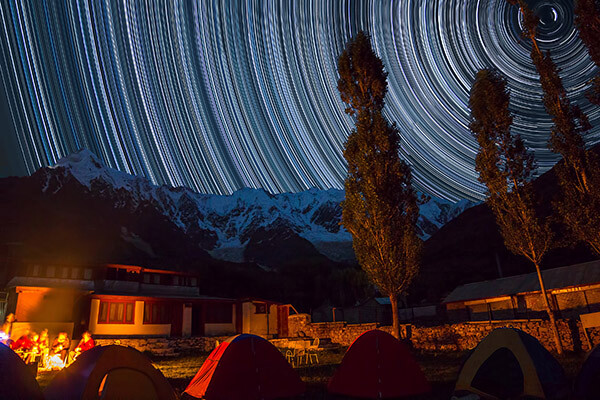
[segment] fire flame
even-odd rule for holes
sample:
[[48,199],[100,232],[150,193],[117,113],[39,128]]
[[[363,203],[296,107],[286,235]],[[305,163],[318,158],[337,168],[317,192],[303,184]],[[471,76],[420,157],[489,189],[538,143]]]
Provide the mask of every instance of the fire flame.
[[65,366],[65,362],[61,359],[60,354],[54,354],[56,355],[49,356],[47,362],[45,370],[60,370],[64,368]]

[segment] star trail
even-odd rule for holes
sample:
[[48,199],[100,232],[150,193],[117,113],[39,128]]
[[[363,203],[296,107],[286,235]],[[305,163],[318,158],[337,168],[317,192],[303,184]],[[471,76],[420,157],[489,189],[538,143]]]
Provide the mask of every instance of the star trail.
[[[390,76],[385,112],[388,119],[397,124],[402,138],[402,157],[412,164],[418,189],[448,199],[482,199],[484,190],[473,167],[477,146],[469,131],[468,93],[478,68],[494,67],[509,78],[516,131],[535,152],[541,173],[551,167],[558,158],[546,148],[551,122],[542,105],[539,81],[529,55],[531,43],[520,36],[522,22],[518,10],[502,0],[287,1],[155,1],[147,2],[79,1],[0,1],[2,76],[21,155],[29,173],[83,147],[89,149],[109,165],[124,172],[146,176],[155,183],[189,187],[203,193],[227,194],[244,187],[262,188],[273,193],[319,188],[342,188],[346,171],[342,152],[345,139],[354,125],[337,93],[337,58],[349,38],[361,29],[367,31]],[[585,141],[591,144],[598,143],[600,111],[589,104],[583,94],[596,71],[573,27],[573,1],[530,1],[541,19],[540,40],[542,49],[551,50],[573,102],[587,112],[593,127]]]

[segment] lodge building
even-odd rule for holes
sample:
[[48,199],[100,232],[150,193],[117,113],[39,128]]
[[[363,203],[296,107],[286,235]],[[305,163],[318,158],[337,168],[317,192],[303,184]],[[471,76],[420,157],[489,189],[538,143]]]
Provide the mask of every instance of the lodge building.
[[199,293],[197,276],[188,273],[146,268],[138,266],[110,264],[98,266],[66,266],[31,264],[18,269],[6,284],[7,298],[4,313],[14,313],[17,321],[13,326],[13,337],[28,329],[38,332],[45,327],[52,334],[64,331],[77,338],[85,329],[97,337],[169,336],[174,337],[233,335],[239,333],[251,333],[267,337],[286,336],[289,305],[261,299],[238,299],[204,296]]
[[[532,273],[461,285],[454,289],[444,300],[447,316],[450,321],[484,321],[518,319],[538,319],[547,317],[536,271]],[[582,314],[600,312],[600,260],[541,271],[551,307],[560,318],[577,318]]]

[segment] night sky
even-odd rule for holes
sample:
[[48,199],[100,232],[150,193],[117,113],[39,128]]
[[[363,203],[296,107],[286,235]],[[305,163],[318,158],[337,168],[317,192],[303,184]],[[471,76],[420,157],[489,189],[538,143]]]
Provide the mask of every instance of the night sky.
[[[484,193],[474,169],[476,143],[468,129],[468,95],[477,69],[493,66],[508,77],[517,131],[535,151],[541,173],[558,160],[546,147],[551,123],[543,108],[538,78],[530,58],[530,41],[522,39],[518,9],[501,0],[288,1],[185,1],[143,2],[27,1],[8,2],[0,0],[2,87],[0,98],[0,176],[28,174],[80,148],[88,148],[112,167],[162,183],[187,186],[204,193],[228,194],[242,187],[261,187],[272,193],[319,188],[342,188],[346,170],[341,150],[353,124],[337,91],[337,57],[350,37],[362,28],[370,34],[375,48],[390,75],[385,115],[398,125],[402,138],[402,156],[414,167],[417,188],[439,197],[481,199]],[[586,140],[596,144],[600,135],[600,109],[590,106],[582,94],[596,70],[573,28],[573,0],[529,2],[541,17],[540,38],[542,49],[551,49],[573,101],[586,111],[594,127]]]

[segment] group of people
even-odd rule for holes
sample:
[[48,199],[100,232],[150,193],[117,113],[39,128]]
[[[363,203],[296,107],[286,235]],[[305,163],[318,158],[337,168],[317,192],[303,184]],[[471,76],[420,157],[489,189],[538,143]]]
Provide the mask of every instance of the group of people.
[[66,332],[60,332],[50,345],[48,333],[48,329],[43,329],[40,333],[32,332],[28,329],[16,340],[11,339],[12,333],[12,324],[15,320],[13,314],[8,314],[0,332],[0,342],[8,346],[16,353],[27,363],[39,363],[41,369],[48,369],[61,368],[73,362],[82,353],[94,347],[95,343],[89,331],[84,332],[80,341],[75,349],[70,352],[71,342]]

